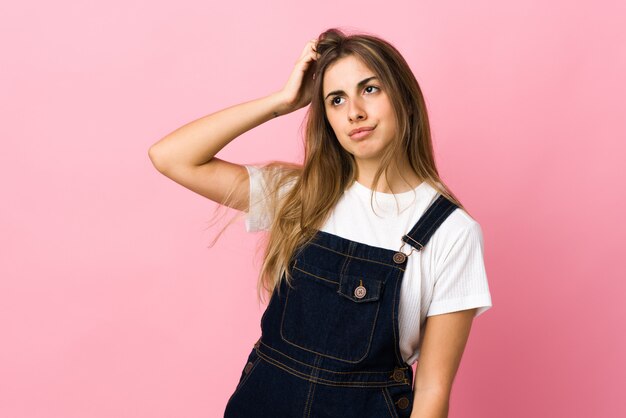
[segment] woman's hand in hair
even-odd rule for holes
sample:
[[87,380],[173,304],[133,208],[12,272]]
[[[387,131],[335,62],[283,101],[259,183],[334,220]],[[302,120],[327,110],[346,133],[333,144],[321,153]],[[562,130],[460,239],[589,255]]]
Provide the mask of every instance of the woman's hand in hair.
[[312,86],[314,81],[313,77],[316,67],[316,61],[320,55],[315,50],[317,38],[308,42],[303,50],[301,55],[297,61],[293,70],[286,84],[279,93],[282,96],[287,108],[287,113],[297,110],[309,104],[311,100]]

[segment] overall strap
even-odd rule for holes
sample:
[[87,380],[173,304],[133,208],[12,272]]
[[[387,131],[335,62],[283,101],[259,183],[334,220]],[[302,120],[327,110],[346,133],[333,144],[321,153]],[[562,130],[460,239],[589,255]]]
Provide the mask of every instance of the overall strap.
[[413,247],[418,251],[422,250],[436,230],[443,222],[458,206],[444,196],[440,194],[438,198],[432,203],[414,226],[409,233],[403,236],[402,240]]

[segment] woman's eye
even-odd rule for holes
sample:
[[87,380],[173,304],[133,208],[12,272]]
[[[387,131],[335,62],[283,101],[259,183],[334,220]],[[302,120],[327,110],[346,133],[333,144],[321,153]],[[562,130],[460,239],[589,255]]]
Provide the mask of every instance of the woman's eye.
[[341,97],[335,97],[331,100],[331,104],[334,106],[338,105],[339,103],[336,102],[337,99],[341,99]]
[[[372,93],[372,90],[367,91],[369,90],[367,89],[374,89],[379,90],[379,87],[372,85],[368,85],[363,89],[369,93]],[[342,99],[341,97],[337,96],[331,99],[331,104],[332,106],[336,106],[340,104],[341,103],[336,102],[337,99]]]

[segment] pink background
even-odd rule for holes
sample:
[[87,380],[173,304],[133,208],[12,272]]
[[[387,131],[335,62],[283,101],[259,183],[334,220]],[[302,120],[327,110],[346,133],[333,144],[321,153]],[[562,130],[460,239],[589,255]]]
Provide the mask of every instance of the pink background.
[[[624,396],[626,336],[624,332],[626,276],[623,268],[626,134],[624,111],[626,61],[623,1],[525,1],[320,2],[304,4],[282,1],[213,4],[206,1],[153,2],[132,0],[107,2],[5,2],[0,8],[1,90],[0,222],[0,417],[103,418],[220,417],[259,332],[259,320],[264,308],[255,302],[255,280],[261,259],[255,252],[258,234],[246,234],[242,218],[229,228],[213,248],[207,248],[219,227],[205,229],[215,204],[160,175],[147,159],[149,146],[182,124],[222,108],[269,94],[283,87],[306,41],[332,26],[369,31],[391,41],[404,54],[420,82],[428,101],[440,173],[483,227],[487,268],[494,307],[475,322],[452,393],[450,418],[607,417],[626,416]],[[260,126],[233,141],[217,156],[238,163],[256,163],[272,159],[300,160],[302,110]]]

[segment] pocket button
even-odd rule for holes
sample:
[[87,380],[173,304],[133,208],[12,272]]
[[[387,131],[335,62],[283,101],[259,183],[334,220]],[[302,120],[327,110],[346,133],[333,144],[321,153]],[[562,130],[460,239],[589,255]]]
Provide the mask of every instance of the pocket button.
[[361,299],[365,296],[367,292],[366,288],[362,285],[359,285],[359,286],[355,288],[354,293],[355,297],[359,299]]
[[245,367],[244,369],[244,373],[247,374],[249,373],[253,366],[253,364],[252,362],[248,362]]

